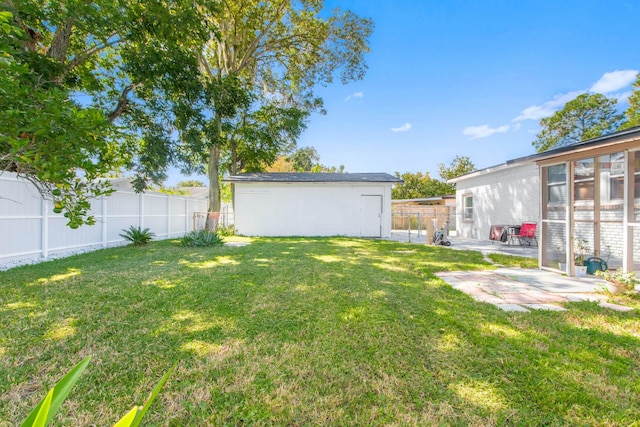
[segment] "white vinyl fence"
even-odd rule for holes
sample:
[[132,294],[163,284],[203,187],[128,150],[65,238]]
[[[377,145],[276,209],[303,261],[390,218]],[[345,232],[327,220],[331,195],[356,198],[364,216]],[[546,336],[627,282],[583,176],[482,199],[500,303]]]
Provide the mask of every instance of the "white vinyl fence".
[[31,260],[46,259],[64,254],[109,247],[123,244],[125,240],[118,235],[131,226],[148,228],[156,235],[155,239],[164,239],[182,236],[194,228],[194,212],[207,212],[207,200],[188,197],[149,192],[142,194],[118,190],[109,196],[93,199],[91,213],[97,222],[92,226],[83,226],[74,230],[66,226],[67,220],[63,215],[53,213],[50,201],[43,199],[35,187],[26,180],[18,178],[13,173],[5,172],[0,175],[0,266],[25,262]]

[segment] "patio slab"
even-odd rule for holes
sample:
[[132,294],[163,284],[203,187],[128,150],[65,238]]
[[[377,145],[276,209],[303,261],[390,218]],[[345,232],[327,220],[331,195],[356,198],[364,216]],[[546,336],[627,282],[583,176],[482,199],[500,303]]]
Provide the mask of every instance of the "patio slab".
[[476,300],[492,304],[506,311],[528,312],[532,310],[548,310],[561,311],[566,310],[558,305],[569,302],[588,301],[596,301],[603,307],[621,311],[629,311],[633,308],[607,303],[607,296],[595,293],[602,290],[606,282],[597,278],[590,277],[582,278],[571,278],[547,271],[515,268],[500,268],[492,271],[476,271],[442,272],[435,274],[456,289],[466,293]]
[[[500,242],[493,242],[489,240],[470,239],[461,237],[452,237],[449,238],[452,244],[448,248],[456,250],[472,250],[479,251],[485,255],[491,253],[495,253],[534,258],[538,257],[538,248],[529,246],[511,245]],[[390,240],[407,243],[420,244],[424,244],[431,243],[432,238],[426,236],[424,230],[418,235],[417,229],[410,232],[406,230],[392,230]]]

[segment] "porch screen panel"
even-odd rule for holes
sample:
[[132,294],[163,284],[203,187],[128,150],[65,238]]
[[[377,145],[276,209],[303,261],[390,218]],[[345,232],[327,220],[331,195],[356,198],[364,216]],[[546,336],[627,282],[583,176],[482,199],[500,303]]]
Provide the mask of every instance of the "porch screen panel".
[[637,275],[640,275],[640,227],[633,227],[633,268]]
[[547,189],[547,219],[562,220],[566,220],[567,199],[566,164],[561,164],[552,166],[546,167]]
[[599,199],[599,209],[598,213],[599,221],[599,240],[593,249],[596,255],[604,259],[609,264],[610,268],[618,268],[622,266],[623,249],[624,217],[624,174],[625,152],[619,152],[598,157],[600,194]]
[[614,269],[621,268],[624,253],[623,242],[623,237],[624,227],[622,222],[603,222],[601,225],[600,249],[598,255],[608,263],[609,268]]
[[[631,161],[633,165],[634,174],[633,175],[634,177],[630,191],[630,194],[634,194],[634,222],[640,222],[640,151],[630,153]],[[638,240],[634,239],[634,243]]]
[[560,263],[565,263],[567,243],[566,235],[567,229],[566,219],[568,209],[567,186],[567,168],[565,163],[556,165],[544,166],[541,171],[543,199],[542,211],[541,236],[541,266],[556,269],[560,268]]
[[544,249],[545,255],[542,261],[542,266],[556,269],[560,269],[560,263],[566,263],[566,249],[567,244],[566,239],[566,224],[553,222],[542,222],[542,234],[544,243]]
[[595,178],[596,174],[594,158],[587,158],[573,162],[573,214],[574,226],[572,235],[574,251],[580,246],[588,248],[584,254],[587,258],[593,252],[595,237],[595,229],[596,225],[595,220],[595,195],[596,187]]
[[633,206],[633,220],[631,223],[630,231],[632,238],[631,253],[632,265],[630,268],[640,274],[640,151],[629,152],[629,162],[633,172],[633,178],[630,184],[629,193],[633,195],[634,199],[630,206]]

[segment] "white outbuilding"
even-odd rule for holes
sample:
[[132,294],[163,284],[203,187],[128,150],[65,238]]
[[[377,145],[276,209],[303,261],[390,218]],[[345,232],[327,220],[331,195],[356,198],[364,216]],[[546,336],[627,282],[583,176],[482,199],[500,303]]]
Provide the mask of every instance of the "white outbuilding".
[[250,236],[341,236],[387,238],[391,236],[391,185],[404,181],[386,173],[247,173],[230,176],[224,180],[235,186],[234,196],[235,228],[238,234]]

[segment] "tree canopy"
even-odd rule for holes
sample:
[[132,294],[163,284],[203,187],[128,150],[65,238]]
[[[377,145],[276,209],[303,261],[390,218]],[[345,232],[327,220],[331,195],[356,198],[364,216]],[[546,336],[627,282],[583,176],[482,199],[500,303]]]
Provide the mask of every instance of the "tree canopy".
[[[447,166],[443,163],[439,163],[438,166],[439,175],[444,181],[461,176],[476,170],[475,166],[468,156],[462,156],[456,155],[456,156],[449,166]],[[453,188],[455,189],[455,185]]]
[[536,135],[536,139],[532,143],[538,153],[551,149],[570,145],[588,139],[608,134],[618,130],[623,121],[624,116],[616,111],[616,100],[608,98],[601,94],[590,94],[584,93],[565,104],[563,109],[540,121],[541,131]]
[[632,128],[630,127],[640,126],[640,74],[638,74],[637,78],[633,85],[633,89],[632,93],[628,99],[628,107],[625,113],[626,119],[625,123],[622,126],[623,129]]
[[335,10],[329,14],[323,11],[324,2],[316,0],[283,0],[272,2],[231,0],[219,4],[219,9],[202,17],[211,30],[209,37],[200,50],[194,53],[199,65],[197,79],[200,84],[200,93],[194,95],[190,102],[180,106],[178,122],[184,149],[193,167],[206,165],[210,182],[209,211],[219,210],[220,198],[220,176],[225,169],[233,173],[255,169],[259,164],[273,164],[284,146],[291,144],[305,128],[305,120],[312,111],[322,111],[322,102],[312,94],[315,84],[329,84],[337,76],[344,82],[362,78],[366,69],[364,54],[368,52],[368,38],[372,29],[372,23],[348,11]]
[[90,2],[67,0],[5,0],[0,18],[0,101],[6,113],[0,116],[0,170],[14,171],[38,185],[43,194],[53,199],[56,212],[64,211],[71,227],[94,222],[89,213],[89,198],[110,192],[107,182],[95,179],[125,169],[136,171],[135,187],[143,190],[150,181],[160,182],[171,163],[187,171],[208,172],[210,180],[210,210],[218,210],[221,173],[257,170],[276,161],[285,148],[294,146],[311,112],[323,112],[322,101],[313,95],[314,85],[331,83],[337,76],[343,83],[363,77],[372,22],[345,10],[326,11],[322,0],[280,0],[272,2],[231,0],[220,2],[209,0],[97,0]]
[[[162,178],[158,172],[172,160],[157,153],[168,137],[162,118],[150,116],[146,104],[152,101],[151,90],[144,91],[144,79],[142,62],[152,59],[149,52],[157,52],[157,46],[171,47],[180,38],[191,40],[203,29],[193,17],[194,5],[188,1],[178,1],[168,5],[158,0],[98,0],[90,2],[56,0],[6,0],[0,18],[5,36],[0,46],[3,61],[0,70],[0,101],[4,110],[0,118],[0,170],[12,171],[34,183],[44,196],[53,199],[55,212],[64,212],[72,228],[95,222],[89,214],[89,199],[111,191],[107,181],[98,179],[123,169],[137,168],[146,178]],[[153,39],[155,44],[146,42]]]
[[392,199],[397,200],[424,198],[440,196],[451,194],[452,190],[452,186],[441,181],[430,177],[428,173],[421,174],[421,172],[413,173],[407,172],[403,173],[395,172],[395,177],[402,179],[404,183],[394,185],[392,189]]
[[176,187],[204,187],[205,185],[202,181],[198,180],[185,180],[177,183]]

